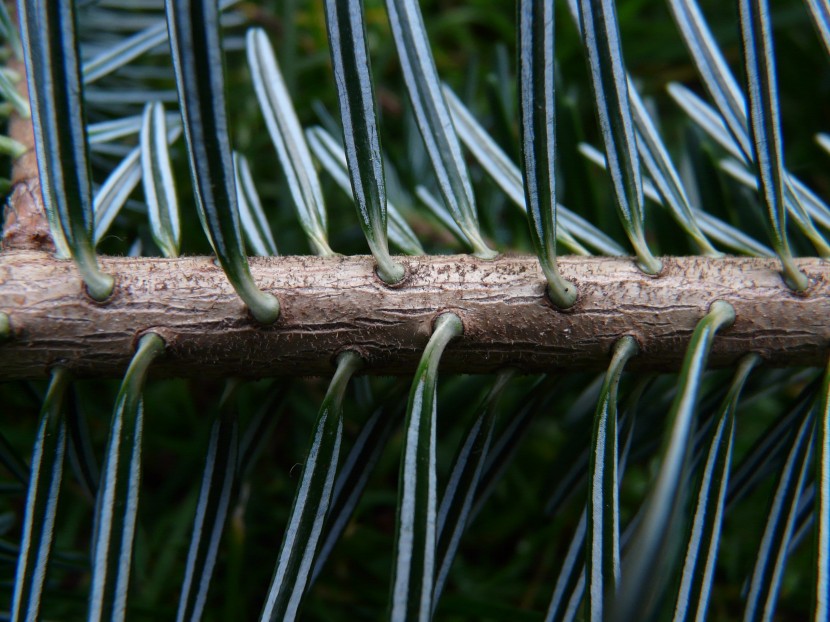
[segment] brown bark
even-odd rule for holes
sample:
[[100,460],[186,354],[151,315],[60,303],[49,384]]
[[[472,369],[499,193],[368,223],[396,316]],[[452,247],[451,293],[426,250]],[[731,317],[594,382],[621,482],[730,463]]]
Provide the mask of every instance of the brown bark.
[[259,286],[279,297],[283,311],[275,326],[260,326],[251,318],[223,274],[210,258],[155,259],[100,258],[103,270],[116,276],[116,290],[111,300],[99,305],[86,296],[73,263],[54,259],[44,252],[0,253],[0,309],[10,316],[13,336],[0,347],[0,378],[40,378],[58,361],[67,365],[79,376],[118,376],[126,368],[138,336],[152,329],[167,341],[167,355],[153,366],[159,376],[261,376],[330,374],[336,354],[353,348],[365,357],[369,374],[412,374],[429,335],[432,321],[443,311],[454,311],[463,319],[465,335],[452,343],[444,355],[442,370],[472,373],[489,372],[509,364],[527,372],[605,369],[612,344],[624,334],[634,335],[643,352],[631,362],[630,369],[678,370],[692,330],[714,300],[724,300],[734,305],[737,321],[716,337],[710,361],[717,366],[733,364],[744,352],[757,351],[771,366],[824,365],[830,344],[830,262],[803,258],[796,263],[814,280],[806,295],[794,295],[782,282],[777,261],[739,258],[664,258],[665,270],[657,279],[642,274],[628,258],[560,258],[562,273],[580,288],[576,306],[565,313],[554,308],[544,296],[544,280],[535,257],[508,256],[485,262],[465,255],[404,258],[410,272],[402,287],[389,288],[375,276],[371,257],[251,259],[252,272]]
[[[33,128],[31,118],[25,118],[14,112],[11,116],[8,128],[9,136],[26,147],[27,151],[13,162],[12,177],[12,189],[4,210],[2,238],[2,247],[6,250],[36,250],[53,251],[54,247],[51,237],[41,192],[34,143]],[[28,101],[28,89],[24,64],[20,61],[11,61],[8,66],[20,74],[21,78],[17,85],[19,93]]]

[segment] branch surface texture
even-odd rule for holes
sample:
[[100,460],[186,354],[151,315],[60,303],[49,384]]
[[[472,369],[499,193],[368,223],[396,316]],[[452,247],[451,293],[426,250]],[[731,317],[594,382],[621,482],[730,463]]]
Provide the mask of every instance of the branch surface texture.
[[736,322],[716,338],[709,363],[714,366],[730,365],[752,350],[773,366],[824,364],[830,343],[830,263],[817,259],[799,259],[798,266],[812,279],[807,293],[797,296],[784,285],[776,259],[666,257],[660,277],[644,276],[629,258],[561,258],[562,275],[577,284],[580,294],[574,307],[562,312],[545,297],[545,280],[535,256],[505,256],[488,261],[464,255],[400,258],[407,267],[407,278],[392,288],[375,276],[373,259],[367,256],[251,258],[251,270],[259,287],[278,296],[284,312],[273,326],[260,326],[249,314],[220,269],[207,256],[173,259],[100,257],[103,270],[116,276],[115,294],[103,304],[91,301],[73,264],[36,251],[8,251],[0,254],[0,310],[10,317],[11,335],[0,347],[0,379],[45,377],[54,364],[67,365],[78,377],[122,376],[140,336],[151,329],[166,339],[166,354],[154,367],[155,375],[185,377],[331,375],[337,354],[354,349],[366,359],[366,373],[412,375],[438,314],[451,310],[463,320],[465,335],[452,343],[442,359],[442,370],[485,374],[509,365],[528,373],[606,369],[613,344],[623,335],[634,335],[642,350],[629,369],[670,371],[678,369],[693,328],[715,300],[724,300],[735,307]]
[[[18,112],[12,112],[8,126],[8,136],[26,148],[25,152],[13,162],[11,179],[12,189],[4,207],[2,245],[4,249],[38,250],[53,251],[54,247],[51,236],[41,193],[34,142],[34,134],[31,117],[22,117]],[[25,102],[29,100],[28,87],[25,67],[22,61],[14,60],[7,66],[23,77],[16,85],[19,93]]]

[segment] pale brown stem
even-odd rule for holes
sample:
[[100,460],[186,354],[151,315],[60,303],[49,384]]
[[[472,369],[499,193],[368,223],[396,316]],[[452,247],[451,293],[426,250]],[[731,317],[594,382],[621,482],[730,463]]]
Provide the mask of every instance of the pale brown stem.
[[[34,136],[31,118],[20,116],[17,112],[13,112],[9,120],[8,135],[27,148],[26,152],[13,162],[12,175],[12,189],[4,210],[2,237],[2,247],[6,250],[32,250],[55,251],[42,199],[34,143]],[[28,101],[28,90],[25,67],[22,61],[10,61],[8,66],[22,76],[17,85],[19,93]]]
[[658,278],[645,276],[630,258],[560,258],[561,274],[579,287],[579,300],[567,312],[556,309],[545,296],[546,281],[534,256],[507,256],[485,262],[466,255],[401,258],[409,273],[401,286],[388,287],[375,275],[372,257],[309,257],[251,258],[251,269],[258,286],[278,296],[284,311],[276,324],[264,327],[251,318],[221,271],[210,258],[100,258],[103,270],[116,276],[116,291],[104,305],[93,302],[86,294],[74,265],[37,251],[0,253],[0,309],[10,317],[11,335],[0,347],[0,379],[44,377],[57,362],[67,366],[78,376],[120,376],[128,364],[141,333],[155,331],[167,342],[166,356],[153,365],[158,376],[216,376],[331,375],[336,354],[352,348],[366,358],[366,372],[377,374],[412,374],[430,334],[432,321],[442,312],[454,311],[464,322],[464,336],[453,342],[442,359],[442,370],[480,374],[513,365],[526,373],[606,369],[613,344],[624,334],[636,337],[642,352],[629,363],[629,370],[677,370],[693,328],[714,300],[725,300],[735,307],[736,323],[716,338],[710,360],[715,367],[733,364],[746,352],[758,352],[770,366],[823,365],[830,345],[830,263],[817,259],[796,260],[813,281],[806,295],[796,295],[783,283],[776,260],[736,258],[663,258],[664,270]]

